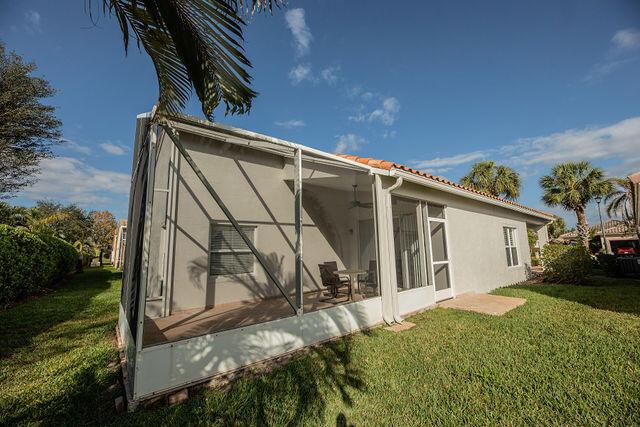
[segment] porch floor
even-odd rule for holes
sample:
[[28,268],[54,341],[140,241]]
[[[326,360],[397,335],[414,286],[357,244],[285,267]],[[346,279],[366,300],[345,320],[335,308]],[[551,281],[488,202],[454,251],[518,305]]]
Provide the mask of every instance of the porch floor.
[[[243,301],[221,304],[214,307],[206,307],[176,311],[168,317],[150,318],[145,316],[143,339],[143,346],[149,346],[172,342],[241,327],[275,320],[295,315],[294,311],[283,296],[254,301]],[[352,302],[365,300],[365,294],[359,293],[354,288],[353,299],[349,299],[346,295],[340,295],[335,299],[324,301],[327,297],[324,290],[320,291],[304,292],[304,312],[309,312],[321,310]],[[370,293],[367,298],[374,297]]]
[[525,303],[527,299],[486,294],[466,293],[458,296],[453,299],[444,301],[438,304],[439,307],[456,309],[475,312],[492,315],[502,315]]

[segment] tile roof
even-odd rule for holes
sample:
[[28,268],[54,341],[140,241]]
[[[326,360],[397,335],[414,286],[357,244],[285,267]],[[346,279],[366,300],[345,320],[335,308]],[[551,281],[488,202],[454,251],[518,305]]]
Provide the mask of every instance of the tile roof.
[[[618,220],[608,220],[604,221],[604,225],[605,233],[611,235],[615,234],[626,235],[634,235],[635,233],[624,221]],[[564,239],[577,238],[578,234],[576,230],[572,230],[559,236],[559,238]],[[601,235],[601,226],[599,223],[589,228],[591,232],[595,235]]]
[[452,187],[499,201],[506,204],[538,214],[551,217],[555,215],[545,212],[508,200],[495,196],[491,194],[470,188],[441,177],[417,170],[404,165],[384,160],[356,156],[344,154],[337,154],[337,156],[373,167],[381,169],[390,170],[395,169],[411,173]]

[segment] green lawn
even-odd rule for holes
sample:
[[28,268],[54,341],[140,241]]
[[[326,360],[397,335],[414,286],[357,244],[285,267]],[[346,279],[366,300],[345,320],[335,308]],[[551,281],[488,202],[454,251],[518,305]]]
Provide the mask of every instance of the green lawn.
[[107,268],[93,269],[79,275],[65,288],[0,313],[2,345],[0,364],[0,424],[28,423],[117,424],[277,424],[375,425],[386,424],[421,425],[432,423],[461,424],[640,424],[640,281],[596,277],[591,286],[533,285],[500,289],[494,293],[527,298],[529,302],[500,318],[444,309],[431,310],[411,318],[418,326],[398,334],[379,329],[315,349],[268,373],[238,380],[227,392],[205,390],[184,404],[172,407],[163,406],[120,416],[113,414],[113,396],[122,392],[116,384],[118,375],[106,367],[118,358],[112,342],[119,294],[118,274]]

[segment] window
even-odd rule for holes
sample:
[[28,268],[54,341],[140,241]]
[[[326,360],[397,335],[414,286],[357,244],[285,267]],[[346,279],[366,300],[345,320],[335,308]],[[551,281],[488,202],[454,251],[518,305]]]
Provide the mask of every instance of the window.
[[[209,264],[209,276],[231,275],[254,273],[254,255],[239,234],[232,225],[220,224],[212,224],[210,233]],[[251,241],[254,244],[255,226],[241,226],[241,228]]]
[[505,248],[507,261],[507,265],[510,267],[519,265],[518,255],[517,251],[516,234],[516,229],[512,227],[503,227],[504,240],[505,244]]

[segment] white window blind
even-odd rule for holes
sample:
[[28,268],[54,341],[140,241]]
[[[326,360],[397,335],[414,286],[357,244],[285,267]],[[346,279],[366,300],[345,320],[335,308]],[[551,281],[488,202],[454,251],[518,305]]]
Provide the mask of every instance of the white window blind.
[[[254,255],[239,234],[232,225],[212,224],[210,238],[209,274],[212,276],[254,273]],[[248,237],[252,243],[255,243],[254,237],[255,231],[255,226],[241,226],[241,228]]]
[[503,227],[504,240],[505,244],[505,248],[507,260],[507,265],[510,267],[519,265],[518,255],[517,251],[516,234],[516,229],[512,227]]

